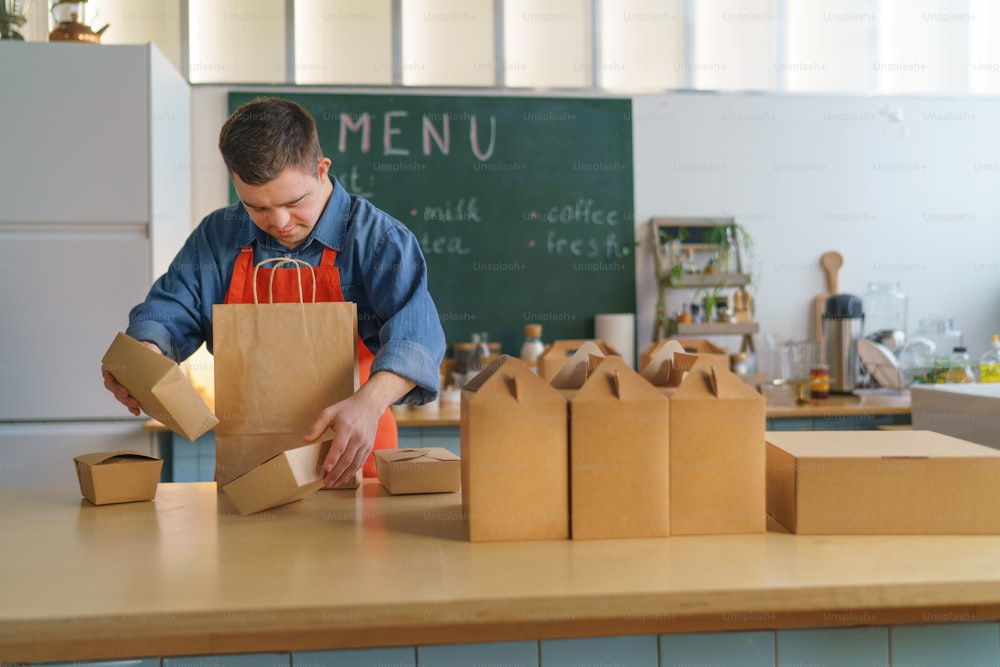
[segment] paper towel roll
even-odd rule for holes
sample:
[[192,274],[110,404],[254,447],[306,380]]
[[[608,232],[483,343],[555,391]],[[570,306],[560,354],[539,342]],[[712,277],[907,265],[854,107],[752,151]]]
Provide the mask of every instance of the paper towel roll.
[[619,313],[617,314],[599,314],[595,316],[595,338],[603,341],[619,352],[625,361],[631,368],[635,369],[635,315],[631,313]]

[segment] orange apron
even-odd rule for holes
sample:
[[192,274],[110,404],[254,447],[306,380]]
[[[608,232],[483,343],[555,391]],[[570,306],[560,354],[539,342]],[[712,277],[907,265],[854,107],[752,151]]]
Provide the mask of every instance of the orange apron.
[[[272,271],[276,272],[271,290],[272,302],[279,303],[299,302],[300,298],[299,283],[300,278],[304,294],[312,291],[312,272],[307,269],[275,268],[260,267],[256,273],[259,294],[268,294]],[[224,304],[239,304],[254,303],[253,288],[253,245],[248,245],[242,248],[234,264],[233,274]],[[339,271],[335,265],[337,251],[324,247],[320,265],[313,268],[315,272],[317,302],[344,302]],[[379,421],[373,449],[393,449],[398,447],[398,438],[396,424],[390,410],[386,409]],[[374,355],[359,337],[358,346],[359,381],[362,385],[369,379]],[[363,467],[365,477],[376,477],[374,457],[370,454]],[[294,275],[297,270],[301,276]]]

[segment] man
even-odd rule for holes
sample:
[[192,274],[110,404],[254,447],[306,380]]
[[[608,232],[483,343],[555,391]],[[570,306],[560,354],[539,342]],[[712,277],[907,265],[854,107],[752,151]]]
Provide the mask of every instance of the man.
[[[253,267],[262,260],[283,257],[303,260],[316,268],[317,301],[354,301],[358,310],[360,390],[350,397],[324,408],[302,440],[314,441],[329,427],[334,433],[329,454],[323,463],[325,486],[336,486],[350,479],[363,465],[367,476],[375,473],[369,456],[374,448],[395,447],[396,431],[388,406],[398,402],[423,404],[436,398],[439,387],[439,366],[445,350],[444,334],[426,283],[426,266],[417,240],[406,227],[362,198],[349,195],[329,172],[331,160],[322,155],[315,122],[306,110],[291,101],[273,97],[255,100],[237,109],[221,128],[219,146],[240,203],[211,213],[194,230],[166,274],[155,282],[145,301],[130,312],[127,334],[179,362],[205,342],[212,349],[212,304],[252,301]],[[105,385],[135,416],[139,414],[138,403],[107,369],[102,369]],[[275,291],[290,294],[300,268],[275,268]]]

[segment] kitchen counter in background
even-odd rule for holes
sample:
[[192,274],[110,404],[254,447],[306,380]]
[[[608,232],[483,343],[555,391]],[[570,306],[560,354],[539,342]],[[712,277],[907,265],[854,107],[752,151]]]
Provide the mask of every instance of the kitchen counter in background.
[[[770,425],[774,421],[788,419],[806,419],[850,422],[863,430],[865,422],[877,422],[881,417],[908,418],[910,414],[910,392],[890,393],[860,391],[855,395],[832,395],[826,399],[810,401],[804,404],[798,404],[793,400],[768,400],[765,413]],[[460,410],[457,405],[437,409],[419,408],[394,408],[393,413],[400,428],[417,427],[437,427],[458,426],[460,422]],[[899,419],[900,424],[907,419]]]
[[[523,647],[542,664],[568,664],[567,651],[628,664],[657,665],[657,644],[665,666],[688,650],[710,663],[721,646],[759,653],[757,664],[775,665],[774,648],[781,647],[782,664],[794,654],[806,663],[888,664],[889,645],[896,660],[915,651],[926,659],[938,650],[958,663],[972,651],[983,664],[997,663],[1000,608],[1000,536],[794,536],[775,525],[765,534],[609,540],[468,543],[459,493],[389,496],[375,480],[367,480],[358,491],[322,491],[291,505],[243,517],[211,483],[160,484],[155,501],[94,507],[72,487],[0,488],[0,530],[8,546],[0,577],[0,659],[7,663],[268,652],[269,664],[357,664],[338,650],[377,647],[364,664],[402,652],[399,664],[414,664],[413,655],[457,643],[486,664],[513,647]],[[843,628],[803,633],[795,628]]]

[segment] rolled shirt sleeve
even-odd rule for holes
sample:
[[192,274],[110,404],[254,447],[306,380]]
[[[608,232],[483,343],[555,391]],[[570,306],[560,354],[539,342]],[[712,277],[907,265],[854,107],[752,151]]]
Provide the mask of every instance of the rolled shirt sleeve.
[[388,227],[375,244],[371,269],[366,275],[365,284],[376,320],[378,345],[371,371],[389,370],[414,382],[418,385],[402,399],[403,403],[423,404],[436,398],[439,391],[439,368],[445,352],[445,339],[437,309],[427,288],[427,273],[425,261],[416,238],[398,222]]

